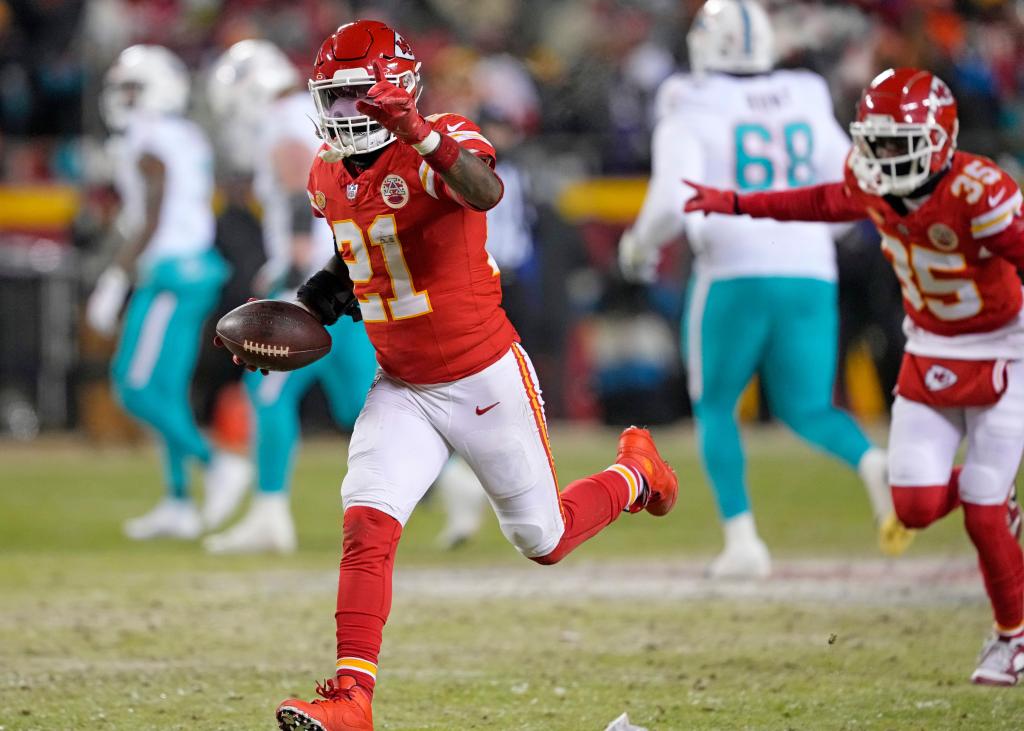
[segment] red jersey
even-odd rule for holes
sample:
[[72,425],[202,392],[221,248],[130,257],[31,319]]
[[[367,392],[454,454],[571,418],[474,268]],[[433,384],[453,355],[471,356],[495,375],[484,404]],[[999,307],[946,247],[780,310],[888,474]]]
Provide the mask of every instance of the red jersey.
[[957,151],[948,170],[917,209],[904,208],[900,199],[863,193],[848,166],[844,182],[785,192],[744,195],[739,198],[739,210],[750,215],[792,220],[846,221],[871,218],[881,234],[883,251],[893,267],[901,285],[905,310],[916,327],[939,336],[955,336],[994,331],[1014,321],[1022,307],[1021,283],[1015,269],[1024,265],[1024,222],[1021,218],[1022,195],[1013,179],[988,158]]
[[[317,157],[310,172],[308,190],[316,214],[331,223],[337,251],[347,265],[368,334],[382,368],[391,375],[407,382],[424,384],[450,382],[482,370],[502,357],[518,337],[500,304],[502,295],[498,268],[485,249],[487,234],[486,213],[471,208],[452,192],[412,147],[397,141],[390,144],[370,167],[353,178],[343,163],[329,163]],[[495,151],[474,123],[459,115],[444,114],[427,118],[433,128],[478,155],[495,159]]]

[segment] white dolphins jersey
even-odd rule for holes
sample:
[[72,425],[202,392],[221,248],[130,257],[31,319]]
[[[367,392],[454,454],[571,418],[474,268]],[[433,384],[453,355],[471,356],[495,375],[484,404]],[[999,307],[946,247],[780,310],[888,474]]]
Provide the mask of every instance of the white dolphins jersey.
[[[263,210],[263,223],[264,243],[268,259],[278,263],[283,272],[291,260],[291,221],[292,211],[290,197],[278,179],[273,160],[273,150],[285,141],[305,142],[308,152],[308,159],[302,161],[304,173],[300,178],[304,181],[322,142],[317,135],[313,120],[316,115],[314,103],[308,92],[303,90],[292,93],[277,100],[271,105],[260,131],[257,158],[255,165],[254,190]],[[319,270],[334,251],[334,242],[330,227],[316,220],[310,210],[314,251],[310,265],[309,277]],[[304,186],[298,191],[305,201],[306,193]]]
[[656,124],[652,144],[652,180],[633,232],[642,246],[657,247],[685,232],[696,257],[696,273],[714,279],[750,276],[796,276],[834,281],[837,277],[831,227],[820,223],[782,223],[766,219],[682,213],[683,204],[693,191],[679,182],[684,178],[716,187],[744,192],[787,189],[842,180],[850,140],[833,116],[832,101],[825,80],[813,72],[781,70],[766,74],[744,77],[713,73],[698,77],[679,73],[667,79],[659,89],[656,102]]
[[157,228],[138,260],[142,267],[163,259],[190,256],[204,252],[214,244],[215,221],[211,205],[214,183],[213,153],[206,135],[198,125],[183,117],[140,113],[132,116],[123,136],[115,141],[115,182],[122,201],[119,223],[121,230],[130,235],[140,230],[145,220],[145,183],[139,168],[139,160],[146,155],[151,155],[163,163],[165,170],[164,193]]

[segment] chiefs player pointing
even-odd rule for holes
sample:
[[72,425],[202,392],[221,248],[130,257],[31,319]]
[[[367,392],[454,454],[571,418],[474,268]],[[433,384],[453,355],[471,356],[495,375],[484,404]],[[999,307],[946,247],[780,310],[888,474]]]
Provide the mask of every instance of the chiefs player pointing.
[[383,628],[390,610],[392,572],[397,544],[411,512],[453,452],[463,456],[483,483],[506,537],[526,558],[552,565],[626,511],[665,515],[675,503],[678,483],[645,429],[629,428],[622,435],[616,460],[607,470],[574,482],[559,495],[536,374],[502,308],[499,272],[485,251],[486,214],[501,199],[502,183],[492,170],[496,152],[474,123],[454,113],[422,118],[415,103],[420,91],[419,64],[407,42],[389,27],[377,21],[358,21],[341,27],[324,42],[317,56],[310,86],[324,143],[309,175],[309,195],[315,211],[333,228],[337,255],[299,290],[298,300],[327,324],[358,306],[381,368],[354,427],[343,486],[344,536],[336,614],[337,676],[317,687],[320,698],[310,703],[290,698],[276,712],[281,729],[372,730],[371,705]]
[[[892,414],[890,441],[890,482],[897,515],[906,526],[920,529],[962,506],[967,531],[978,552],[981,571],[994,612],[997,632],[985,644],[971,680],[981,684],[1014,685],[1024,674],[1024,560],[1019,543],[1020,514],[1012,487],[1024,447],[1024,328],[1021,285],[1015,269],[1024,267],[1024,221],[1021,217],[1022,196],[1015,182],[989,159],[955,150],[958,126],[956,102],[944,81],[926,71],[903,68],[881,73],[864,92],[851,132],[855,145],[849,156],[845,182],[796,190],[742,195],[688,183],[696,190],[685,211],[811,221],[851,221],[871,217],[881,234],[883,249],[900,281],[906,313],[907,346]],[[967,437],[965,464],[953,468],[958,445]]]

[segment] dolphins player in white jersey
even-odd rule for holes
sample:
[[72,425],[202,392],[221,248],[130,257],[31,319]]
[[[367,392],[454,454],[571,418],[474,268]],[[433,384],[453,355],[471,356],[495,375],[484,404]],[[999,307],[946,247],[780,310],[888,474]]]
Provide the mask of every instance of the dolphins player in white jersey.
[[[296,68],[282,51],[270,41],[249,38],[233,45],[215,62],[208,79],[208,101],[221,131],[219,137],[228,163],[238,171],[253,173],[253,188],[263,212],[264,244],[268,259],[253,283],[254,294],[295,300],[295,288],[320,269],[325,257],[336,250],[329,226],[315,225],[306,188],[309,168],[321,144],[313,120],[317,112]],[[246,385],[256,418],[254,451],[257,469],[257,492],[248,513],[233,528],[207,538],[203,545],[212,553],[291,552],[296,548],[295,530],[289,507],[289,485],[300,434],[300,402],[308,390],[318,381],[328,398],[333,417],[340,426],[351,430],[378,368],[375,355],[362,324],[343,317],[329,328],[334,346],[327,357],[296,372],[246,373]],[[478,529],[484,492],[467,465],[453,459],[438,479],[448,513],[448,525],[442,539],[448,545],[463,541]]]
[[711,577],[760,578],[770,573],[770,555],[756,530],[745,481],[745,464],[735,412],[740,395],[754,374],[760,374],[773,413],[802,438],[860,472],[878,526],[880,549],[894,556],[906,549],[911,535],[896,521],[887,484],[886,453],[872,445],[852,418],[831,403],[838,347],[837,272],[831,231],[826,225],[682,214],[683,178],[739,191],[786,189],[841,179],[850,142],[835,119],[826,81],[810,71],[773,70],[773,34],[769,17],[760,4],[749,0],[709,0],[697,15],[687,39],[693,75],[676,74],[665,81],[657,94],[652,177],[641,214],[620,241],[620,263],[628,279],[652,281],[662,246],[684,232],[694,253],[694,271],[683,326],[690,392],[698,428],[702,460],[724,521],[725,549],[708,567]]
[[[136,540],[166,537],[190,540],[224,522],[244,495],[252,471],[245,458],[213,449],[196,425],[188,395],[203,325],[228,274],[228,266],[213,247],[214,222],[210,205],[213,186],[213,164],[210,146],[201,128],[185,118],[190,80],[182,61],[164,47],[138,44],[123,51],[105,77],[102,104],[103,119],[114,134],[115,182],[122,201],[117,230],[124,237],[114,263],[102,273],[86,307],[87,322],[100,333],[114,335],[128,291],[135,287],[126,310],[112,370],[115,393],[126,410],[157,433],[164,450],[166,497],[151,512],[125,523],[125,534]],[[196,460],[206,468],[205,499],[201,513],[188,496],[189,465]]]

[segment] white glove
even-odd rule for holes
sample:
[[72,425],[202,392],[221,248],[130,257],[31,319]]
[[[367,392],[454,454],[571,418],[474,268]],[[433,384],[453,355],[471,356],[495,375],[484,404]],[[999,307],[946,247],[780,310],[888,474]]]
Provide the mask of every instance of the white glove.
[[618,246],[620,268],[626,280],[635,283],[649,284],[655,282],[657,278],[657,268],[660,258],[660,248],[656,247],[652,248],[642,245],[630,229],[627,229],[620,239]]
[[87,302],[85,315],[87,324],[99,334],[109,337],[115,333],[121,311],[130,287],[130,280],[126,272],[121,267],[114,265],[104,270],[98,279],[95,287]]

